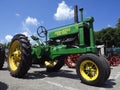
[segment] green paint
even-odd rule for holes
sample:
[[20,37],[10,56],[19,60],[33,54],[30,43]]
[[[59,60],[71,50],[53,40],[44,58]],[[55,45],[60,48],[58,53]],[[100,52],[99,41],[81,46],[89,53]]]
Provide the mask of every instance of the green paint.
[[[63,56],[61,55],[65,56],[66,54],[66,56],[72,54],[79,54],[92,53],[96,53],[96,50],[94,38],[94,33],[93,26],[94,18],[92,17],[90,17],[83,20],[80,22],[68,25],[54,29],[50,32],[48,34],[49,41],[45,43],[47,44],[46,45],[42,44],[40,39],[34,36],[32,36],[32,39],[37,42],[37,45],[34,45],[32,48],[32,53],[33,57],[35,57],[39,60],[43,60],[44,58],[44,62],[46,60],[55,60],[53,59],[59,56]],[[50,41],[51,40],[53,41]]]

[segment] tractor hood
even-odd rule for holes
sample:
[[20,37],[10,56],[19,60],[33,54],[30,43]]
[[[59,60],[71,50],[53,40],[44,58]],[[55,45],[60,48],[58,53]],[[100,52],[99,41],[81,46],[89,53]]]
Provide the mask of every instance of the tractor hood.
[[[54,30],[49,33],[49,38],[54,38],[63,36],[76,33],[78,32],[78,28],[80,28],[78,26],[82,26],[84,24],[80,23],[76,23],[76,24],[67,25],[65,26],[53,29],[51,30]],[[80,25],[80,24],[81,24],[82,25]]]

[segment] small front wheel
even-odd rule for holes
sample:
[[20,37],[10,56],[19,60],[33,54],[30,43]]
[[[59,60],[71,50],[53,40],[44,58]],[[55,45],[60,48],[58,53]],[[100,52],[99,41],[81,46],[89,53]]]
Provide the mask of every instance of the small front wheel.
[[[110,73],[108,73],[109,70],[110,72],[110,68],[109,65],[105,65],[106,63],[105,59],[103,59],[98,56],[94,54],[85,54],[81,56],[77,61],[76,71],[79,77],[83,83],[90,85],[98,86],[102,84],[104,84],[108,77]],[[106,73],[107,72],[107,75]]]

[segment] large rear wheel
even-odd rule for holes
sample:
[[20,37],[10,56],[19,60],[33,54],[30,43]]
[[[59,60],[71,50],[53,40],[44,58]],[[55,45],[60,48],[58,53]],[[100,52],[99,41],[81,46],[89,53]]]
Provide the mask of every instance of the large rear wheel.
[[31,56],[31,46],[28,39],[25,35],[21,34],[18,34],[14,36],[12,40],[9,48],[8,57],[8,63],[10,71],[10,73],[13,77],[17,77],[20,78],[24,76],[26,74],[30,67],[32,63]]
[[108,63],[103,58],[93,54],[84,54],[86,55],[82,55],[77,61],[76,71],[78,75],[82,82],[86,84],[98,86],[105,83],[105,82],[108,78],[110,74],[110,69],[109,65],[105,65]]
[[4,64],[5,58],[5,49],[4,45],[0,43],[0,70],[1,70]]

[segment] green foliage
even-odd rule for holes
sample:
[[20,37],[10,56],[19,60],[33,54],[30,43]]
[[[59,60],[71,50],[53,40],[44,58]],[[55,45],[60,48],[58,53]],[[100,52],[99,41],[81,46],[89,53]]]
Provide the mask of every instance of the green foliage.
[[120,30],[120,19],[119,17],[117,24],[116,23],[117,28],[119,28]]
[[120,47],[120,19],[119,17],[118,22],[116,25],[116,28],[109,27],[96,32],[95,33],[95,40],[97,45],[103,44],[108,47],[113,47],[111,46]]
[[10,45],[10,42],[4,44],[5,48],[7,48],[8,49]]

